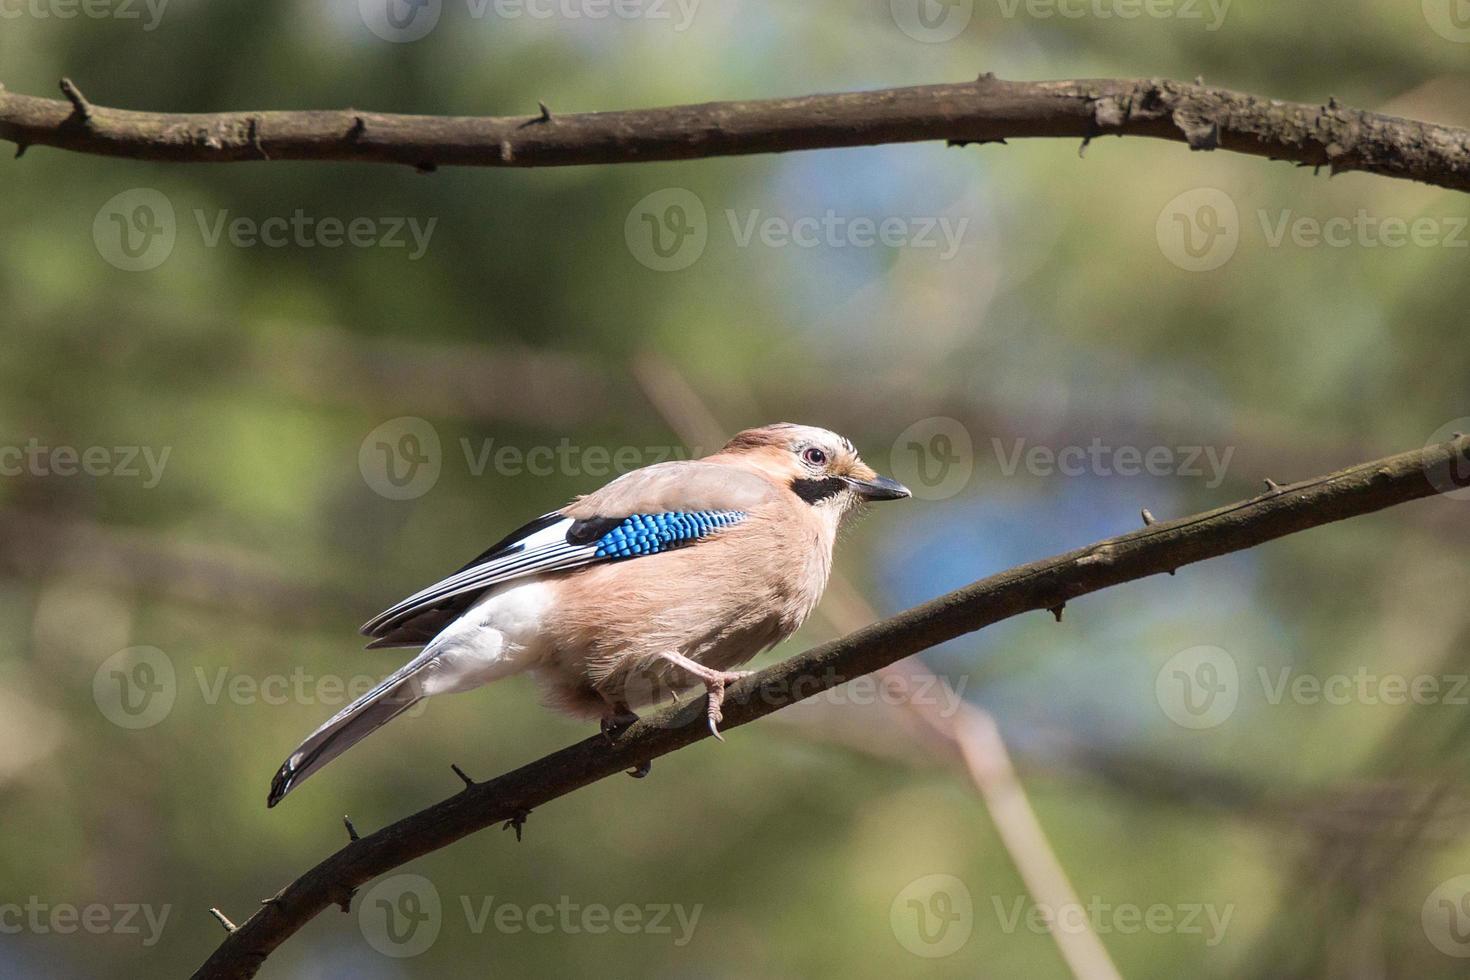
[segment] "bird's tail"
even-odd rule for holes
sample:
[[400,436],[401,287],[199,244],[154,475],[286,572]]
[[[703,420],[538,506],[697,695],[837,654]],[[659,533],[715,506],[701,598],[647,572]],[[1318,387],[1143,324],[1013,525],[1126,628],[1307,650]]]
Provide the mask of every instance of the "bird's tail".
[[274,776],[267,801],[268,807],[273,807],[298,784],[353,745],[415,704],[425,696],[418,674],[431,658],[422,654],[339,712],[314,732],[293,751]]

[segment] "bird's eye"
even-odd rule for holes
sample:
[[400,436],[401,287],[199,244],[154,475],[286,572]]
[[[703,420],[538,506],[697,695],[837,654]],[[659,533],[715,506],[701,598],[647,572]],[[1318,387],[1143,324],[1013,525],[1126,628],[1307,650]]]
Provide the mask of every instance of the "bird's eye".
[[826,464],[827,460],[827,454],[822,450],[815,447],[809,447],[802,451],[802,459],[809,464],[815,466],[821,466]]

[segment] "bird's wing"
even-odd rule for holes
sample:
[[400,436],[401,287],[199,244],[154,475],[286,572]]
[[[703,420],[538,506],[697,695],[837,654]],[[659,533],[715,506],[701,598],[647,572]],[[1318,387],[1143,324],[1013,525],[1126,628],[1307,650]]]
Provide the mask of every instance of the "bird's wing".
[[635,558],[690,544],[743,519],[753,508],[776,493],[773,485],[762,477],[731,465],[677,460],[633,471],[562,509],[541,516],[501,540],[457,572],[395,604],[362,626],[361,633],[377,639],[371,647],[423,644],[490,587],[516,579],[575,568],[597,562]]

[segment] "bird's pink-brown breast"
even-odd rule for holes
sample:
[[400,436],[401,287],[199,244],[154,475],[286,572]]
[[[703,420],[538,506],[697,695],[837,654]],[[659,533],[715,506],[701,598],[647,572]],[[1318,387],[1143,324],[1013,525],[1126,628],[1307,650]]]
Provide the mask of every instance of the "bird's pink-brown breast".
[[[651,512],[705,508],[742,510],[746,517],[692,544],[628,561],[615,561],[582,569],[554,579],[556,617],[547,625],[548,659],[539,672],[551,686],[551,701],[578,713],[595,714],[604,709],[603,692],[618,689],[639,672],[651,671],[651,686],[668,693],[668,666],[650,663],[661,652],[677,652],[718,670],[735,667],[793,633],[822,596],[830,566],[830,541],[824,539],[822,526],[799,499],[763,476],[717,463],[694,464],[698,485],[673,492],[661,485],[667,474],[629,480],[649,471],[638,471],[572,506],[597,511]],[[597,690],[588,690],[584,678],[590,678]]]

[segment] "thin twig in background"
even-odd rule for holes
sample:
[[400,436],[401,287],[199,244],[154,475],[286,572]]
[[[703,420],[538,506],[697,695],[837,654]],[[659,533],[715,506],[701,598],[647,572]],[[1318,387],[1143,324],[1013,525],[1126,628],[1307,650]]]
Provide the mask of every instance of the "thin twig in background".
[[41,145],[98,155],[176,162],[320,160],[406,164],[428,172],[440,166],[531,167],[660,161],[811,149],[944,140],[953,144],[997,143],[1016,138],[1050,137],[1089,140],[1105,135],[1148,137],[1182,142],[1197,150],[1221,149],[1339,171],[1361,171],[1470,191],[1470,131],[1328,104],[1297,103],[1164,79],[1104,79],[1031,82],[1004,81],[987,74],[972,82],[740,102],[722,102],[625,111],[497,117],[438,117],[337,110],[172,114],[123,110],[86,103],[70,82],[62,100],[0,92],[0,137],[22,148]]
[[[1155,524],[1060,555],[1004,571],[775,664],[729,687],[723,728],[728,731],[963,634],[1027,612],[1052,610],[1080,596],[1263,544],[1268,541],[1455,489],[1454,479],[1470,461],[1470,436],[1462,435],[1448,442],[1355,466],[1335,473],[1283,487],[1209,512]],[[709,737],[703,702],[695,699],[641,719],[612,741],[598,734],[494,779],[468,786],[455,795],[345,846],[291,882],[261,906],[225,940],[195,973],[196,978],[252,977],[270,953],[322,911],[374,877],[492,825],[505,823],[589,784]]]

